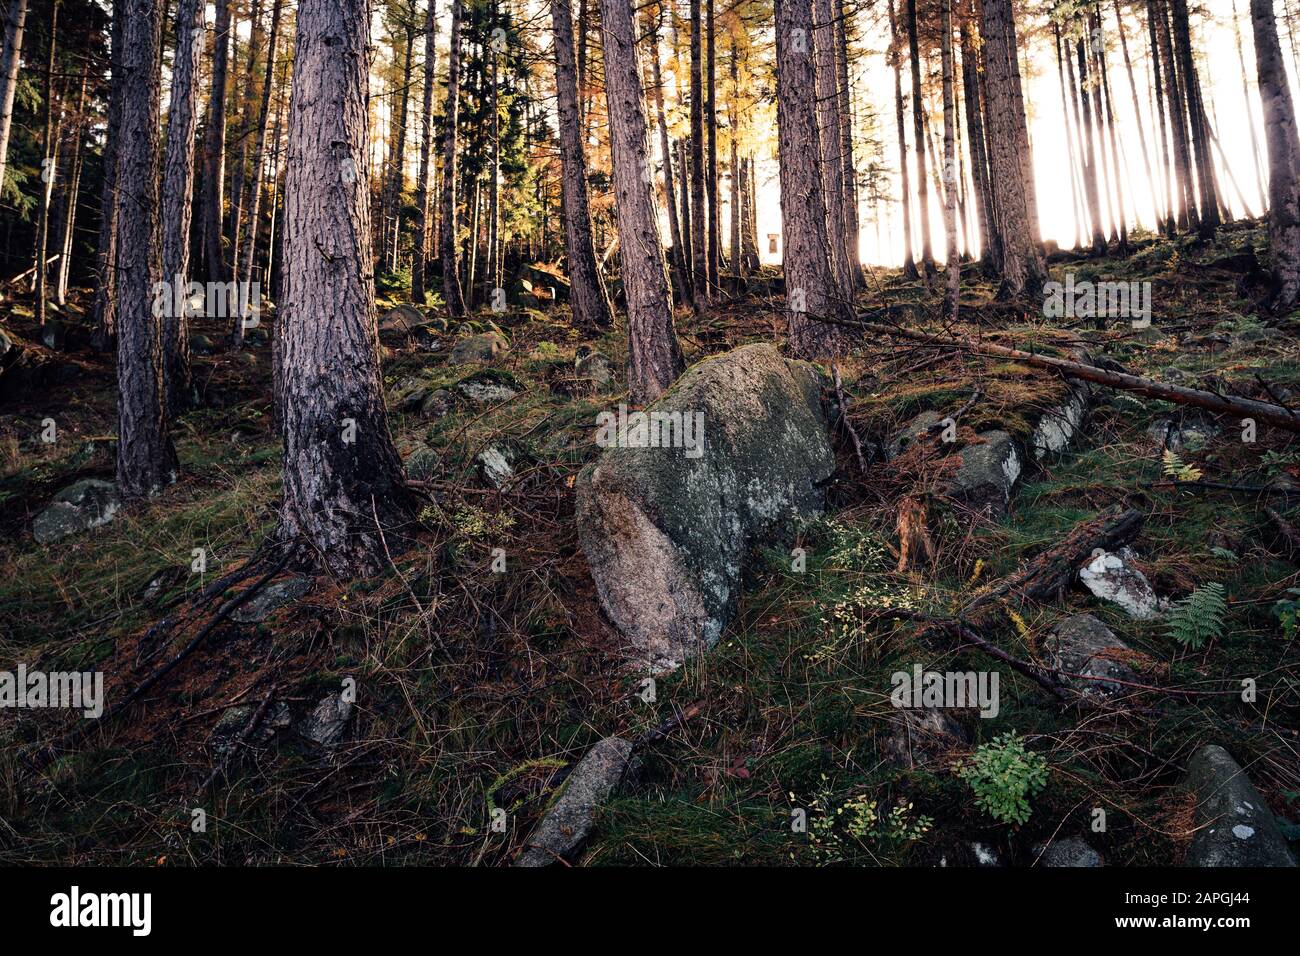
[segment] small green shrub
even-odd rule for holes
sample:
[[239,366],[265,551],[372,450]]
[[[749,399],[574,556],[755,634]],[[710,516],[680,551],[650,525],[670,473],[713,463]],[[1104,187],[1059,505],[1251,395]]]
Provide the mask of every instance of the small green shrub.
[[1028,821],[1031,815],[1029,799],[1045,788],[1048,772],[1047,761],[1042,756],[1025,750],[1023,739],[1013,731],[999,736],[992,742],[979,746],[970,758],[957,766],[956,773],[970,785],[976,796],[976,805],[1000,822],[1022,824]]

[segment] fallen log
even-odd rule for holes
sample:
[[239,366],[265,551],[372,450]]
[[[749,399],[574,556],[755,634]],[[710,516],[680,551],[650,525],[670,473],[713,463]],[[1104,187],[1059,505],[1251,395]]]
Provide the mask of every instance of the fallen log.
[[1114,551],[1133,540],[1144,525],[1145,515],[1136,509],[1123,510],[1113,507],[1079,523],[1058,543],[1028,562],[1024,567],[979,591],[962,612],[962,618],[969,618],[974,611],[1012,591],[1021,591],[1026,597],[1038,601],[1061,599],[1081,564],[1097,550]]
[[1251,419],[1300,434],[1300,415],[1280,405],[1163,383],[1152,379],[1077,362],[963,337],[947,338],[869,321],[845,322],[839,324],[943,348],[956,349],[988,357],[1008,358],[1038,368],[1058,371],[1065,376],[1199,408],[1216,413]]

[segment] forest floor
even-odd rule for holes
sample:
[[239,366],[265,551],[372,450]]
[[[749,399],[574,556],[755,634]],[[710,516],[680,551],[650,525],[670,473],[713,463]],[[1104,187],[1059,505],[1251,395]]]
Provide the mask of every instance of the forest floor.
[[[1239,424],[1139,396],[1100,388],[1085,432],[1068,452],[1023,474],[1004,519],[985,519],[936,500],[930,517],[937,558],[929,570],[897,572],[897,501],[932,490],[937,468],[872,459],[863,472],[842,427],[836,429],[838,465],[826,517],[804,533],[807,569],[795,574],[785,551],[754,555],[737,615],[714,650],[657,679],[652,701],[601,608],[575,531],[572,483],[596,454],[595,415],[621,402],[622,330],[586,340],[562,309],[477,315],[473,329],[499,328],[511,345],[484,370],[447,362],[455,332],[389,349],[383,365],[393,432],[404,458],[432,449],[423,466],[419,541],[378,578],[340,582],[316,579],[308,595],[258,624],[222,620],[201,646],[127,712],[62,750],[38,773],[27,757],[74,727],[68,713],[0,710],[0,863],[125,864],[506,864],[515,857],[570,767],[595,741],[613,734],[640,741],[638,779],[600,812],[585,864],[973,863],[976,842],[1009,864],[1029,865],[1041,840],[1084,835],[1112,866],[1179,863],[1191,834],[1191,797],[1178,785],[1188,756],[1205,742],[1227,746],[1281,819],[1300,820],[1300,648],[1286,613],[1300,597],[1300,564],[1266,507],[1295,522],[1297,497],[1167,484],[1168,473],[1249,488],[1300,480],[1300,441],[1276,428],[1243,443]],[[281,459],[270,408],[270,347],[258,337],[243,352],[214,351],[195,360],[204,405],[175,424],[181,479],[151,502],[123,508],[109,524],[43,547],[32,539],[31,522],[57,492],[83,477],[112,480],[115,420],[112,363],[83,348],[60,354],[57,381],[0,407],[0,669],[103,670],[111,705],[197,633],[210,614],[182,615],[191,597],[251,556],[275,526]],[[1212,581],[1227,589],[1224,632],[1195,652],[1175,642],[1162,618],[1142,622],[1078,589],[1052,604],[1007,597],[993,641],[1019,658],[1038,659],[1046,632],[1064,614],[1094,613],[1128,644],[1144,684],[1105,714],[1062,707],[1033,682],[1004,667],[997,717],[959,716],[971,744],[906,768],[885,758],[894,670],[988,670],[996,660],[925,638],[923,625],[872,613],[881,606],[950,614],[975,589],[1057,542],[1079,521],[1117,503],[1148,515],[1134,548],[1158,595],[1175,600]],[[1264,231],[1246,223],[1207,246],[1142,236],[1125,259],[1055,259],[1052,276],[1153,282],[1151,329],[992,311],[992,287],[968,267],[961,332],[1048,350],[1066,340],[1153,378],[1300,405],[1300,324],[1258,320],[1250,250],[1266,246]],[[1003,428],[1021,437],[1065,389],[1058,379],[1018,364],[871,337],[840,364],[854,430],[877,447],[920,411],[963,412],[961,429]],[[1014,729],[1050,769],[1027,823],[1007,827],[980,811],[953,765],[975,746]],[[744,343],[782,338],[780,301],[752,294],[676,320],[688,362]],[[343,742],[324,750],[290,728],[349,677],[357,682],[356,708]],[[933,300],[895,272],[873,272],[859,308]],[[844,825],[871,802],[923,826],[910,833]],[[608,356],[617,380],[602,390],[575,373],[575,353],[591,346]],[[514,460],[514,476],[499,490],[484,476],[479,454],[494,447]],[[478,402],[454,390],[469,378],[519,391],[513,399]],[[1173,462],[1150,429],[1167,417],[1186,439]],[[6,327],[32,340],[30,302],[18,301]],[[171,613],[181,618],[161,648],[148,628]],[[416,400],[443,387],[452,394],[444,411]],[[1257,703],[1238,699],[1242,677],[1258,679]],[[243,741],[229,734],[251,717],[262,724]],[[39,440],[45,417],[58,422],[58,442]],[[807,811],[808,833],[791,832],[793,809]],[[494,807],[508,811],[505,833],[489,826]],[[206,571],[190,573],[194,548],[206,549]],[[1105,833],[1090,829],[1096,807],[1107,808]],[[504,549],[507,573],[493,573],[494,548]]]

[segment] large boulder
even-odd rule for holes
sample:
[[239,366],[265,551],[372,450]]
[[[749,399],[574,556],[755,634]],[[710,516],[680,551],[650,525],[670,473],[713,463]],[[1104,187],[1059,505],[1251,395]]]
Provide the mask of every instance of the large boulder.
[[1082,382],[1070,382],[1069,397],[1062,405],[1046,410],[1036,425],[1029,442],[1035,458],[1040,460],[1049,455],[1060,453],[1070,446],[1082,429],[1088,410],[1091,394],[1088,385]]
[[[582,471],[576,484],[579,538],[589,562],[601,602],[612,621],[654,668],[670,668],[715,643],[734,609],[744,556],[753,545],[778,541],[792,526],[821,512],[823,502],[821,484],[831,476],[835,463],[821,401],[819,376],[812,364],[784,359],[771,344],[746,346],[694,365],[665,395],[646,410],[649,423],[693,423],[700,428],[692,447],[662,447],[667,429],[644,428],[648,420],[627,416],[599,460]],[[689,428],[675,428],[672,435],[691,437]],[[661,441],[649,446],[657,430]]]
[[1184,783],[1196,796],[1196,830],[1187,854],[1186,865],[1202,867],[1294,867],[1296,863],[1270,809],[1232,756],[1220,745],[1205,745],[1189,761]]
[[1126,691],[1124,685],[1115,681],[1135,682],[1137,675],[1124,661],[1124,657],[1131,653],[1130,649],[1098,619],[1089,614],[1076,614],[1058,622],[1047,642],[1049,664],[1056,669],[1081,676],[1065,678],[1067,683],[1087,697],[1109,697]]
[[1005,513],[1014,486],[1022,471],[1022,458],[1014,438],[1005,431],[993,430],[978,434],[978,443],[967,445],[960,453],[960,466],[942,490],[949,497],[965,503],[973,509],[997,516]]
[[35,518],[32,533],[39,544],[48,544],[72,534],[103,525],[111,521],[120,507],[120,499],[114,485],[110,482],[93,479],[86,479],[77,482],[57,494],[50,505]]
[[540,867],[571,858],[586,840],[594,823],[595,812],[619,786],[628,770],[633,751],[632,743],[617,737],[610,737],[600,741],[585,755],[565,781],[563,792],[528,839],[525,850],[516,860],[514,866]]
[[471,335],[458,341],[451,350],[449,361],[453,365],[484,363],[490,362],[499,354],[507,350],[509,346],[503,335],[497,332],[488,332],[480,334]]
[[1079,572],[1080,582],[1096,597],[1117,605],[1135,619],[1147,620],[1158,617],[1166,603],[1157,597],[1148,579],[1133,563],[1136,557],[1126,546],[1115,553],[1099,549]]

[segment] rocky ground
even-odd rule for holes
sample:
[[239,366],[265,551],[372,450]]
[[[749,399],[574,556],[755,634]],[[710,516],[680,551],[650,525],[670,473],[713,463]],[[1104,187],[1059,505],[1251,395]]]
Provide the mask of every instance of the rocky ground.
[[[124,711],[75,741],[67,714],[0,710],[0,860],[84,863],[584,863],[1023,865],[1292,863],[1300,816],[1298,664],[1300,447],[1287,430],[1260,426],[1248,442],[1241,422],[1102,386],[1087,388],[1018,363],[871,333],[836,368],[815,368],[780,357],[779,278],[764,276],[702,316],[677,313],[691,372],[659,408],[706,412],[702,457],[598,447],[598,416],[624,402],[622,331],[591,338],[573,328],[563,305],[480,315],[460,328],[394,300],[383,301],[384,374],[395,437],[424,504],[417,541],[382,578],[339,582],[284,572],[222,614],[256,579],[229,579],[274,527],[279,477],[266,335],[230,353],[216,324],[195,331],[201,406],[176,424],[182,479],[149,504],[119,507],[112,485],[113,369],[87,348],[75,298],[47,349],[20,301],[9,320],[0,380],[0,668],[102,669],[111,707],[210,625],[203,642]],[[1260,230],[1245,225],[1209,247],[1144,238],[1126,259],[1054,259],[1053,275],[1153,282],[1151,328],[1001,308],[974,267],[967,268],[962,328],[942,330],[1046,354],[1078,356],[1172,383],[1300,407],[1300,324],[1258,318]],[[997,712],[895,708],[891,676],[921,670],[998,673]],[[932,332],[933,300],[918,283],[877,271],[859,308]],[[1000,771],[1024,785],[1019,799],[987,784]]]

